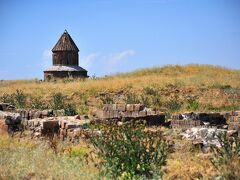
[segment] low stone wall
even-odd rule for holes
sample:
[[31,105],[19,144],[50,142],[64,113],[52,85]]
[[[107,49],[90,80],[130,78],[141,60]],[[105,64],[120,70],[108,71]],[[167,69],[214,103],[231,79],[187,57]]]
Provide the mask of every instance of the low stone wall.
[[63,110],[50,110],[52,109],[46,110],[34,110],[28,109],[30,110],[24,109],[13,109],[15,110],[7,111],[0,111],[0,118],[4,119],[4,115],[5,116],[10,113],[15,113],[19,114],[22,120],[28,120],[40,118],[53,117],[59,116],[63,116],[65,115],[65,111]]
[[171,119],[171,123],[170,123],[173,128],[188,128],[200,126],[222,126],[226,125],[226,127],[230,130],[236,130],[240,128],[240,113],[237,111],[233,111],[229,112],[209,113],[201,112],[191,113],[187,113],[172,115]]
[[10,111],[15,109],[15,107],[7,103],[0,103],[0,111]]
[[108,120],[121,120],[123,119],[127,121],[132,120],[145,120],[147,124],[152,125],[156,125],[161,124],[165,122],[165,114],[163,113],[158,112],[154,109],[145,107],[143,104],[105,104],[102,110],[98,110],[95,116],[96,116],[97,119]]
[[189,128],[202,126],[204,124],[199,120],[171,120],[171,127],[174,128]]
[[[189,120],[189,123],[191,123],[190,121],[192,120],[195,121],[200,121],[208,124],[214,126],[219,125],[226,124],[226,119],[223,114],[218,113],[214,113],[196,112],[190,112],[192,113],[187,113],[172,115],[171,119],[174,120]],[[193,125],[195,123],[193,122],[192,122]]]

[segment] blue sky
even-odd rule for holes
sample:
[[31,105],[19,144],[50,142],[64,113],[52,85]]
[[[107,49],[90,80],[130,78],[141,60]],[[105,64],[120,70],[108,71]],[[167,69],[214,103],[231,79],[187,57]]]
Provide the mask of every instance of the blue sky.
[[206,64],[213,64],[236,69],[240,69],[240,0],[74,0],[0,0],[0,79],[22,79],[43,78],[43,70],[51,65],[51,50],[66,28],[69,33],[75,42],[80,50],[80,65],[88,70],[90,75],[94,75],[101,76],[121,72],[131,71],[140,68],[159,66],[170,64],[187,64],[191,63]]

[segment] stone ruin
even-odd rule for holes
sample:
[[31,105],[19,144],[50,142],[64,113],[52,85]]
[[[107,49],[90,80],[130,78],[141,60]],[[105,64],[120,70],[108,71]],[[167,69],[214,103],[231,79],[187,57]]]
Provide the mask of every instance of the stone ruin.
[[227,116],[223,115],[225,114],[217,113],[212,113],[194,112],[190,112],[192,113],[187,113],[172,115],[171,120],[171,127],[174,128],[187,128],[203,126],[220,126],[226,125]]
[[[87,116],[64,116],[64,110],[53,111],[55,110],[30,110],[16,109],[12,106],[7,104],[0,104],[0,108],[4,111],[0,111],[0,130],[7,130],[11,132],[22,132],[26,129],[30,133],[32,137],[38,137],[52,135],[54,134],[58,136],[63,140],[78,141],[80,137],[84,136],[84,132],[89,130],[88,127],[91,119],[97,121],[102,121],[117,122],[121,120],[127,121],[134,120],[144,120],[147,125],[162,125],[166,126],[170,121],[170,126],[174,129],[179,128],[183,130],[182,136],[189,140],[194,139],[199,139],[203,142],[206,142],[202,135],[202,132],[206,132],[204,137],[210,137],[213,133],[212,139],[214,143],[216,137],[214,132],[223,130],[216,130],[219,128],[223,128],[230,133],[240,131],[240,112],[205,113],[186,113],[174,115],[172,117],[168,122],[165,122],[165,114],[161,112],[157,112],[155,108],[148,108],[141,104],[107,104],[103,106],[102,110],[95,111],[90,118]],[[101,133],[98,129],[94,130],[90,130],[98,134]],[[209,129],[210,135],[205,129]]]
[[171,121],[171,127],[176,130],[179,129],[181,133],[177,134],[184,139],[191,141],[195,145],[199,144],[203,146],[205,148],[209,148],[210,145],[215,145],[220,147],[220,144],[218,140],[218,135],[221,133],[226,133],[228,137],[232,136],[233,134],[237,134],[240,138],[240,112],[238,111],[234,111],[232,112],[210,113],[185,113],[181,114],[173,115]]
[[[82,131],[85,131],[90,121],[87,116],[64,116],[64,110],[58,110],[57,111],[51,110],[42,110],[44,111],[36,110],[12,109],[9,111],[0,111],[0,119],[5,119],[5,129],[12,133],[17,132],[22,132],[27,129],[31,134],[32,137],[37,137],[50,135],[54,134],[58,135],[63,140],[68,139],[72,140],[76,140],[83,135]],[[165,114],[157,112],[156,109],[148,108],[141,104],[105,104],[102,110],[99,110],[90,118],[97,121],[119,121],[123,119],[124,121],[137,120],[144,120],[147,125],[159,125],[165,123]],[[95,133],[99,133],[97,129]]]
[[161,112],[156,111],[156,109],[152,108],[147,108],[145,105],[141,104],[105,104],[102,110],[98,110],[95,114],[93,114],[95,118],[103,121],[110,120],[117,120],[115,121],[123,120],[127,121],[132,120],[145,120],[147,125],[159,125],[164,123],[165,121],[165,114]]

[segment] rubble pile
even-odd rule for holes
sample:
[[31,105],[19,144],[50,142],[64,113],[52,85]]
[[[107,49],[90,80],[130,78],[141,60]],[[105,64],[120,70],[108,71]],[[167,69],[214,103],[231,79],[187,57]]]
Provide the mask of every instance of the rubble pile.
[[160,112],[157,112],[156,109],[148,108],[146,107],[142,104],[105,104],[102,110],[98,110],[94,115],[96,119],[107,120],[119,120],[123,119],[127,121],[130,120],[145,120],[147,124],[152,125],[157,125],[161,124],[165,122],[165,114]]
[[215,145],[219,147],[220,147],[220,142],[219,144],[218,138],[217,136],[221,133],[227,133],[228,136],[230,136],[235,133],[237,133],[237,131],[235,130],[229,130],[213,128],[196,128],[196,127],[194,128],[187,129],[180,133],[180,134],[184,139],[193,141],[194,144],[198,144],[200,143],[204,145],[204,146]]

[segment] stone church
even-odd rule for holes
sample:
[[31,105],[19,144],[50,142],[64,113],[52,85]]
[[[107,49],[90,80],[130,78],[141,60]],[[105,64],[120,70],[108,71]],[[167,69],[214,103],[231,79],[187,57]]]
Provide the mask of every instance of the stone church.
[[44,80],[58,79],[61,78],[86,78],[88,77],[87,72],[88,71],[79,66],[79,56],[78,54],[79,50],[78,48],[71,37],[66,30],[65,31],[60,38],[52,50],[52,56],[53,66],[49,68],[44,71]]

